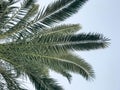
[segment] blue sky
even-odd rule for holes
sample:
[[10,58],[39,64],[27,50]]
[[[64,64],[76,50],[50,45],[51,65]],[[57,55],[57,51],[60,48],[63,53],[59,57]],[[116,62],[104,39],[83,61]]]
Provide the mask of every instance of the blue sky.
[[[82,27],[82,30],[79,32],[97,32],[105,34],[103,35],[110,38],[111,39],[110,43],[111,43],[109,47],[103,50],[102,49],[85,52],[76,52],[77,55],[82,57],[83,58],[92,65],[94,69],[96,74],[96,78],[92,81],[87,81],[80,76],[75,74],[73,74],[73,77],[72,82],[70,85],[67,81],[67,80],[60,75],[58,75],[54,73],[50,74],[52,75],[52,77],[56,78],[59,82],[65,89],[66,90],[120,90],[120,84],[119,86],[120,78],[120,70],[119,72],[120,65],[119,56],[120,44],[119,40],[120,26],[120,0],[88,0],[88,2],[80,9],[78,13],[74,15],[70,18],[68,19],[64,22],[62,23],[80,23]],[[42,2],[42,5],[45,4],[49,3],[49,1],[54,1],[52,0],[46,0],[42,1],[39,2]]]

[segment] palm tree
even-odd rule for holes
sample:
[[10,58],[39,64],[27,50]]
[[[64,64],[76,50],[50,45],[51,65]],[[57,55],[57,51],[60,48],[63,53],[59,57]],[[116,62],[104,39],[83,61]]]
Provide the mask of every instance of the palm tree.
[[[11,0],[5,1],[7,0],[1,0],[0,3],[0,40],[4,40],[5,42],[1,42],[0,47],[0,90],[25,90],[25,88],[21,86],[21,84],[17,78],[21,77],[20,76],[24,77],[28,76],[28,77],[35,87],[36,90],[63,90],[63,88],[57,84],[55,80],[49,76],[49,70],[53,70],[67,78],[70,83],[71,79],[71,72],[80,74],[81,75],[87,80],[94,78],[94,72],[91,66],[83,59],[72,54],[71,51],[80,50],[89,50],[103,48],[107,47],[108,43],[108,39],[103,36],[103,35],[96,33],[88,33],[74,34],[81,28],[79,24],[69,24],[55,25],[69,17],[78,11],[78,9],[88,0],[59,0],[55,1],[47,6],[43,8],[39,8],[39,4],[36,4],[35,0]],[[15,4],[21,2],[20,6]],[[3,86],[5,85],[6,87]]]

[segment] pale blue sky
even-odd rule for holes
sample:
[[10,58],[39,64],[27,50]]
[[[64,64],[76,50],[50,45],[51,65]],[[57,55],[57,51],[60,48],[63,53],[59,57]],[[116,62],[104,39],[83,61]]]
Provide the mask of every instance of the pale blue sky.
[[[119,56],[120,44],[119,40],[120,36],[119,37],[120,29],[120,0],[88,0],[88,2],[80,9],[79,13],[76,14],[72,17],[66,20],[64,23],[79,23],[82,25],[82,29],[81,32],[97,32],[105,34],[103,35],[110,38],[111,39],[111,43],[109,47],[103,50],[97,50],[85,52],[77,52],[77,54],[83,58],[92,65],[95,71],[96,75],[96,77],[94,81],[87,81],[80,76],[78,75],[73,74],[73,79],[71,84],[68,83],[66,79],[59,75],[57,75],[54,73],[52,73],[52,77],[57,78],[57,79],[61,85],[66,89],[64,90],[120,90],[120,84],[119,86],[120,80],[120,70],[119,72],[120,65]],[[44,2],[46,4],[50,2],[48,1],[54,1],[52,0],[43,0],[45,1],[40,0],[40,2]]]

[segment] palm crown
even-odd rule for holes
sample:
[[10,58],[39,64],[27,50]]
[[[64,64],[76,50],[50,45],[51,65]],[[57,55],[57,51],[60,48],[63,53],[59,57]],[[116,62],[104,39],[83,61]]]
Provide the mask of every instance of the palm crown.
[[[77,24],[72,24],[54,25],[64,20],[69,17],[73,14],[77,12],[78,10],[87,0],[59,0],[55,1],[47,6],[48,7],[41,8],[40,9],[38,4],[36,4],[35,0],[24,0],[21,2],[21,6],[20,7],[16,6],[16,3],[23,0],[10,0],[6,1],[5,0],[1,0],[0,3],[0,39],[6,41],[5,43],[1,43],[0,46],[0,74],[1,80],[5,81],[8,90],[24,90],[24,87],[22,87],[17,79],[19,77],[22,75],[24,76],[28,76],[30,80],[33,84],[35,86],[36,90],[63,90],[63,88],[57,84],[55,80],[49,76],[49,69],[53,70],[58,73],[59,73],[65,77],[69,80],[70,83],[71,79],[71,72],[80,74],[81,75],[87,80],[94,78],[94,72],[91,66],[81,58],[76,56],[71,53],[70,52],[70,51],[79,50],[88,50],[101,48],[105,48],[108,44],[108,39],[97,33],[89,33],[87,34],[83,33],[79,34],[75,34],[81,27]],[[4,82],[0,81],[0,89],[3,89],[3,83]]]

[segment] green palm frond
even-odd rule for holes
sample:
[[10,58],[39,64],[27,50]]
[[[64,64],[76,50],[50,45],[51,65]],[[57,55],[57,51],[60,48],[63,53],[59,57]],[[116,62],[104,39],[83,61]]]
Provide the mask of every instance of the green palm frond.
[[71,62],[75,63],[82,67],[88,74],[88,76],[83,75],[83,77],[87,79],[87,80],[90,79],[91,79],[95,77],[94,72],[94,70],[93,70],[91,65],[89,64],[83,59],[70,53],[64,53],[66,54],[58,55],[59,58],[64,59]]
[[63,90],[63,88],[57,84],[55,80],[51,78],[45,77],[39,77],[41,76],[36,77],[36,75],[32,73],[33,74],[28,74],[30,80],[35,86],[36,90]]
[[12,75],[13,74],[1,67],[0,68],[0,73],[5,80],[5,81],[7,84],[7,88],[10,90],[25,90],[21,88],[18,82],[15,81],[18,81],[14,79],[16,78]]
[[27,61],[27,58],[33,58],[31,59],[38,61],[36,62],[42,63],[46,65],[50,68],[52,69],[54,66],[54,68],[59,67],[63,67],[63,69],[71,72],[78,73],[82,75],[87,79],[91,77],[92,77],[93,74],[87,70],[83,67],[76,63],[68,60],[55,57],[51,56],[53,57],[48,56],[36,55],[37,54],[33,55],[35,54],[30,55],[30,57],[26,54],[22,55],[26,58]]
[[[21,62],[21,59],[23,63],[26,62],[30,62],[34,60],[34,64],[35,62],[40,64],[41,64],[41,63],[52,69],[57,68],[59,68],[59,70],[62,66],[63,70],[67,71],[74,72],[78,73],[82,75],[87,79],[91,77],[93,76],[91,75],[93,75],[90,67],[89,66],[90,70],[90,71],[85,68],[77,63],[72,61],[70,61],[65,58],[61,58],[53,56],[48,56],[43,54],[43,55],[35,53],[35,54],[31,52],[27,53],[26,52],[18,53],[20,51],[16,51],[14,48],[14,51],[10,52],[7,52],[6,54],[7,56],[5,57],[9,59],[10,57],[12,61],[13,59],[15,63],[16,62]],[[7,53],[10,53],[8,56]],[[82,62],[83,61],[79,62],[82,63]],[[87,66],[87,65],[85,62],[86,66]]]
[[[57,84],[55,80],[54,82],[54,80],[49,78],[48,69],[47,67],[46,69],[46,66],[42,64],[31,60],[30,62],[28,59],[28,63],[24,64],[26,65],[22,64],[24,65],[25,73],[26,74],[27,74],[30,80],[34,86],[35,86],[36,90],[50,90],[48,89],[53,90],[62,90],[62,88],[58,85]],[[52,80],[50,82],[46,80]],[[31,66],[32,64],[32,68]]]
[[[78,7],[79,8],[88,0],[60,0],[56,1],[48,5],[46,8],[40,9],[40,11],[36,17],[35,17],[33,21],[31,21],[29,26],[28,27],[29,30],[36,33],[37,31],[38,33],[41,29],[45,29],[50,27],[48,26],[55,24],[53,23],[57,23],[64,20],[69,17],[73,14],[78,11]],[[60,16],[60,17],[57,16],[61,15]]]
[[[38,32],[42,29],[50,27],[48,25],[53,25],[55,23],[59,23],[57,22],[62,21],[69,17],[73,14],[78,11],[78,7],[79,8],[88,0],[59,0],[57,1],[56,1],[50,4],[44,9],[44,8],[40,10],[40,11],[36,17],[35,17],[33,21],[30,22],[27,28],[28,29],[34,33]],[[60,16],[60,17],[57,16],[61,15]],[[26,36],[25,34],[24,36]],[[48,23],[49,21],[49,24]]]
[[109,39],[102,36],[104,35],[100,34],[96,34],[92,33],[84,34],[84,33],[76,35],[72,34],[74,35],[69,34],[71,35],[63,35],[58,33],[57,35],[53,33],[54,34],[50,33],[52,34],[41,35],[32,40],[32,43],[34,43],[34,45],[41,43],[40,44],[42,48],[42,44],[44,48],[45,47],[49,47],[50,51],[53,48],[57,50],[59,50],[59,47],[61,51],[63,49],[64,51],[69,50],[75,49],[76,50],[89,50],[94,49],[103,48],[107,47]]
[[[32,19],[30,18],[32,17],[37,13],[38,9],[38,5],[30,2],[35,0],[24,0],[24,1],[21,5],[21,7],[17,9],[12,12],[12,16],[7,19],[7,21],[3,22],[1,29],[3,32],[2,34],[1,32],[0,38],[8,38],[6,37],[11,36],[16,37],[14,36],[18,37],[18,35],[13,35],[16,34],[17,34],[23,31],[26,26],[28,25],[28,21],[31,21],[28,19]],[[12,6],[11,8],[13,8]],[[27,7],[29,8],[26,8]]]
[[66,78],[68,78],[66,79],[70,82],[68,83],[71,83],[72,77],[72,76],[69,72],[64,70],[60,70],[61,69],[63,68],[58,69],[58,70],[54,69],[55,72],[59,73]]
[[[15,70],[17,68],[18,71],[23,72],[20,74],[26,77],[26,74],[28,76],[30,80],[33,84],[35,86],[36,90],[63,90],[61,86],[57,85],[56,81],[51,78],[49,78],[48,71],[48,69],[43,65],[39,63],[32,61],[29,62],[29,59],[27,63],[25,62],[20,62],[22,61],[19,62],[15,61],[17,62],[14,61],[18,66],[19,64],[18,68],[16,65]],[[13,89],[12,88],[14,87],[12,87],[8,89],[11,90],[15,90]],[[16,90],[22,90],[24,89],[14,89]],[[15,66],[15,64],[11,63],[11,64]],[[13,84],[15,83],[10,83]],[[14,60],[10,60],[12,61]],[[15,79],[14,81],[16,81]]]
[[39,36],[45,36],[46,34],[46,36],[50,34],[54,35],[56,35],[54,34],[59,35],[59,34],[66,35],[75,33],[82,28],[81,27],[79,24],[70,24],[66,25],[65,24],[57,26],[47,29],[45,29],[38,34],[38,37],[36,36],[34,36],[38,38]]
[[61,86],[57,85],[56,81],[53,79],[48,77],[50,76],[47,74],[45,74],[49,72],[47,71],[48,69],[39,63],[34,61],[30,62],[32,61],[28,61],[29,63],[33,63],[31,68],[31,64],[28,65],[28,64],[25,66],[26,70],[25,72],[28,76],[33,85],[35,86],[36,90],[63,90]]
[[[57,21],[62,21],[68,17],[69,17],[73,14],[78,11],[78,8],[84,4],[87,0],[59,0],[55,2],[53,4],[47,5],[49,6],[45,9],[47,10],[40,10],[42,11],[46,11],[44,12],[38,12],[41,13],[37,15],[34,19],[35,20],[29,21],[27,17],[27,21],[25,20],[26,16],[29,17],[31,16],[28,16],[30,10],[33,14],[35,12],[39,9],[35,7],[34,8],[36,9],[29,10],[28,8],[28,10],[24,7],[31,6],[33,6],[33,2],[32,5],[31,5],[31,1],[35,2],[33,1],[35,0],[25,0],[21,6],[22,7],[17,10],[16,11],[12,16],[13,17],[9,17],[11,18],[6,21],[9,22],[8,26],[6,28],[10,27],[12,28],[8,30],[0,36],[0,38],[4,38],[10,36],[12,36],[14,38],[18,38],[28,36],[34,33],[39,31],[40,29],[45,28],[48,22],[50,23],[48,24],[56,23],[56,21],[59,22]],[[4,23],[2,26],[6,25],[8,23]],[[58,15],[61,15],[61,17],[58,17]],[[16,19],[18,19],[17,23],[16,20]],[[16,22],[16,24],[14,23],[12,22]],[[21,14],[22,16],[22,17],[20,16]],[[54,20],[52,19],[53,17],[54,19]],[[11,27],[12,26],[14,27]]]
[[[20,51],[18,51],[14,49],[13,52],[11,52],[9,47],[9,51],[7,47],[8,53],[5,53],[7,52],[2,49],[3,50],[1,54],[0,52],[0,59],[1,57],[4,61],[8,62],[11,66],[14,66],[14,68],[12,68],[16,73],[16,75],[17,77],[21,75],[22,73],[22,76],[25,72],[26,74],[26,70],[28,73],[28,71],[33,72],[31,71],[36,71],[40,74],[38,75],[48,76],[49,75],[48,70],[45,66],[41,64],[34,61],[35,60],[32,60],[28,61],[30,60],[26,61],[23,56],[22,58],[21,55],[20,56],[20,58],[16,57],[18,56],[14,57],[15,53],[18,54],[18,53]],[[7,65],[4,67],[9,67]],[[20,53],[19,54],[21,54],[21,51]],[[13,49],[12,47],[11,49]]]
[[[38,72],[39,74],[37,75],[42,75],[43,73],[44,76],[48,75],[48,73],[47,75],[48,71],[46,71],[45,67],[44,70],[42,65],[41,67],[41,64],[36,62],[33,60],[29,61],[29,65],[27,61],[27,63],[19,61],[21,60],[19,57],[20,60],[18,60],[14,61],[14,59],[10,54],[4,53],[4,55],[0,57],[2,57],[3,60],[4,58],[4,61],[8,62],[15,67],[14,68],[14,69],[17,73],[16,72],[18,78],[21,74],[23,75],[25,73],[22,73],[28,71],[26,72],[30,71],[28,70],[32,71],[31,69],[30,67],[32,66],[32,69],[36,69],[34,70],[33,71],[40,71]],[[72,76],[66,71],[65,71],[63,67],[57,67],[53,69],[55,70],[54,71],[61,74],[62,75],[67,78],[69,82],[71,82],[71,78]],[[9,53],[13,53],[12,55],[15,55],[13,54],[19,52],[20,52],[22,51],[13,50],[13,49],[12,47],[13,52],[7,52]],[[32,51],[31,50],[30,48],[28,49],[26,50],[28,50]],[[10,48],[9,51],[11,51]],[[18,49],[21,50],[23,49]],[[2,51],[4,51],[3,49]],[[10,57],[12,58],[9,58]]]
[[[52,25],[52,24],[57,22],[58,23],[60,21],[62,21],[69,17],[73,14],[77,12],[78,10],[87,0],[59,0],[55,1],[47,6],[44,10],[41,10],[38,20],[40,20],[40,22],[46,25]],[[59,16],[61,17],[58,17]]]
[[[13,70],[15,70],[16,71],[16,68],[20,72],[23,72],[19,74],[25,76],[27,75],[30,79],[33,84],[35,86],[36,90],[41,90],[42,88],[43,90],[49,90],[49,88],[52,88],[50,90],[55,90],[58,89],[58,90],[64,90],[59,85],[57,85],[57,83],[56,84],[54,80],[50,82],[47,81],[47,78],[48,80],[52,80],[52,79],[48,78],[49,75],[48,75],[48,69],[44,65],[42,65],[41,64],[33,61],[31,61],[26,63],[26,62],[21,62],[21,61],[18,61],[16,60],[16,62],[15,61],[13,61],[13,58],[12,59],[11,58],[7,58],[7,60],[5,60],[9,62],[9,60],[8,59],[11,59],[11,62],[10,63],[15,66],[14,67]],[[9,88],[9,90],[14,90],[14,89],[11,89],[13,87]],[[15,89],[15,90],[23,90],[23,89]],[[11,62],[15,62],[15,63],[11,63]],[[16,80],[13,80],[16,81]],[[44,81],[44,80],[46,80]],[[15,60],[15,59],[14,59]],[[32,66],[32,67],[31,67]],[[14,75],[14,74],[13,74]],[[16,75],[16,74],[15,74]],[[16,77],[16,76],[15,76]],[[18,77],[18,76],[17,76]],[[14,83],[13,83],[14,84]],[[49,86],[50,85],[50,86]],[[25,90],[26,90],[26,89]]]
[[7,22],[10,17],[9,14],[13,13],[14,11],[15,10],[19,7],[10,7],[11,3],[14,3],[13,2],[12,0],[10,3],[6,2],[3,0],[4,1],[0,3],[0,30],[1,33],[0,34],[4,31],[2,30],[1,29],[3,26],[4,28],[4,23]]
[[[15,61],[13,62],[21,62],[22,59],[23,63],[26,62],[30,62],[30,60],[36,62],[40,64],[41,63],[48,66],[52,69],[53,67],[57,68],[58,66],[59,70],[62,66],[63,70],[68,71],[79,73],[85,77],[87,79],[90,77],[92,77],[92,75],[91,71],[92,73],[91,69],[89,73],[88,71],[90,70],[85,69],[79,65],[79,64],[74,61],[68,61],[69,59],[68,60],[65,58],[61,59],[63,58],[56,57],[51,54],[49,55],[41,54],[38,52],[37,51],[39,50],[36,50],[35,54],[33,50],[31,51],[33,52],[25,52],[28,50],[28,51],[31,50],[30,48],[25,50],[18,48],[14,48],[18,46],[19,45],[14,46],[13,48],[13,45],[11,49],[9,46],[9,49],[5,47],[5,49],[10,50],[6,52],[7,51],[3,52],[5,50],[2,50],[3,55],[5,53],[6,56],[7,54],[6,58],[9,58],[7,59],[12,58],[10,59]],[[18,50],[23,50],[22,53],[20,53],[21,51]],[[69,55],[69,57],[71,56],[73,55]],[[82,63],[82,62],[83,61],[79,62]],[[86,65],[85,68],[87,65],[86,63]]]

